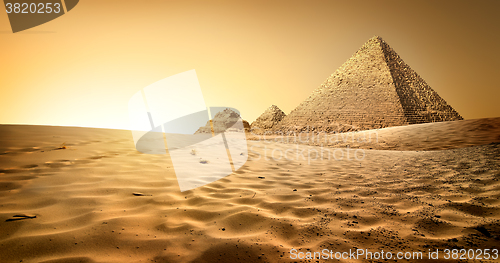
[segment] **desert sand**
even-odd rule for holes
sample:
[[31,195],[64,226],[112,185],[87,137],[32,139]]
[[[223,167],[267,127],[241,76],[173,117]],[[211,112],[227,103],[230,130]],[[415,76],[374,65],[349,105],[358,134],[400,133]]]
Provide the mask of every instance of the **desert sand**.
[[[423,124],[380,129],[379,142],[345,148],[344,144],[332,145],[328,148],[343,156],[350,154],[351,160],[318,158],[320,146],[248,140],[249,153],[248,160],[242,168],[227,177],[190,191],[180,192],[169,155],[144,155],[135,149],[130,131],[68,127],[0,125],[0,262],[307,262],[326,261],[290,259],[290,249],[306,252],[326,249],[343,252],[355,249],[368,249],[372,251],[423,251],[425,258],[428,250],[452,248],[500,248],[500,171],[499,118],[481,120]],[[304,158],[279,158],[287,149],[290,156],[304,150]],[[354,158],[356,150],[364,150],[363,160]],[[364,262],[363,259],[347,259],[339,262]]]
[[251,132],[247,139],[255,141],[271,141],[290,144],[299,144],[328,147],[341,148],[366,149],[391,150],[410,151],[455,149],[492,143],[500,143],[500,118],[485,118],[480,119],[427,123],[392,127],[362,131],[339,133],[341,134],[332,133],[305,131],[301,133],[267,131],[263,134]]

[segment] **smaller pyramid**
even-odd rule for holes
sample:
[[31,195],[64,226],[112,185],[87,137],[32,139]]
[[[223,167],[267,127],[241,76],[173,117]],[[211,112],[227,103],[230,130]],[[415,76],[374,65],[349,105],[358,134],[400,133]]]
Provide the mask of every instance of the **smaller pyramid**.
[[222,133],[228,131],[235,131],[240,132],[248,130],[250,126],[246,120],[242,120],[243,126],[240,130],[238,127],[234,127],[234,123],[235,124],[241,119],[240,115],[236,112],[228,108],[224,109],[224,110],[217,113],[212,120],[207,121],[206,125],[199,128],[194,134],[205,133],[211,133],[213,132],[218,133]]
[[272,105],[251,124],[252,133],[258,134],[262,134],[266,132],[267,131],[271,131],[286,115],[284,112],[275,105]]

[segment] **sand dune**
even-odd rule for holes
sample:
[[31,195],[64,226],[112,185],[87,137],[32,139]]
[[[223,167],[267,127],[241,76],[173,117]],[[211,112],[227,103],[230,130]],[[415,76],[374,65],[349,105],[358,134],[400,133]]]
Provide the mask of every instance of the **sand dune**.
[[[249,160],[240,170],[216,182],[181,193],[168,155],[146,155],[136,151],[129,131],[82,128],[6,125],[0,127],[0,262],[294,262],[299,260],[290,258],[290,249],[317,251],[325,248],[340,252],[355,248],[391,251],[423,251],[425,256],[429,249],[462,248],[497,248],[500,241],[500,145],[494,144],[460,148],[465,146],[489,143],[498,139],[498,119],[437,123],[382,129],[379,136],[385,142],[364,151],[363,158],[356,159],[356,149],[330,149],[343,159],[317,158],[321,147],[249,140]],[[402,145],[411,151],[394,151]],[[278,158],[288,151],[290,158]],[[412,144],[416,135],[420,144]],[[341,262],[363,262],[359,259]],[[434,150],[455,147],[461,149]],[[425,144],[419,140],[427,136]],[[429,151],[413,151],[424,148]],[[477,127],[486,127],[484,132]]]
[[480,119],[440,122],[409,125],[355,132],[337,134],[329,133],[311,133],[304,132],[300,135],[290,136],[286,133],[276,135],[269,132],[266,136],[257,134],[250,134],[248,139],[260,141],[265,140],[293,144],[297,143],[301,144],[319,146],[341,148],[351,148],[413,151],[454,149],[500,142],[500,118],[485,118]]

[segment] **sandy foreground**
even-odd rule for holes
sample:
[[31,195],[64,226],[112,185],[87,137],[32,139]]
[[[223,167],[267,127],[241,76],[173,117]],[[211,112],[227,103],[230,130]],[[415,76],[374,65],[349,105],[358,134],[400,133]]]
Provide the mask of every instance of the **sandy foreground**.
[[[406,126],[380,130],[379,142],[351,148],[328,148],[330,159],[322,147],[248,140],[248,160],[242,168],[227,177],[190,191],[180,192],[169,155],[146,155],[135,150],[130,131],[65,127],[0,125],[0,262],[317,262],[340,262],[334,259],[294,259],[290,251],[313,252],[327,249],[336,252],[347,252],[361,249],[373,252],[423,252],[423,260],[397,260],[397,262],[426,262],[430,251],[446,249],[500,249],[500,118]],[[341,262],[366,262],[364,255],[357,258],[341,259]],[[482,260],[489,263],[499,260]],[[373,262],[387,262],[381,259]]]

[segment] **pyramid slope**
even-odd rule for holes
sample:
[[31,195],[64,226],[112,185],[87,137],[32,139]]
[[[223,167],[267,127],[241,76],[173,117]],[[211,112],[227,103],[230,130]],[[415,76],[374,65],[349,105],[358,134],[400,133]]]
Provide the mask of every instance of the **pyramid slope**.
[[372,37],[361,48],[305,100],[276,126],[274,130],[287,131],[309,131],[340,132],[362,130],[436,121],[459,120],[463,118],[433,90],[407,65],[401,59],[380,37]]
[[396,88],[402,106],[407,120],[409,124],[413,124],[433,122],[461,120],[464,119],[443,99],[414,71],[410,68],[388,44],[382,40],[381,45]]

